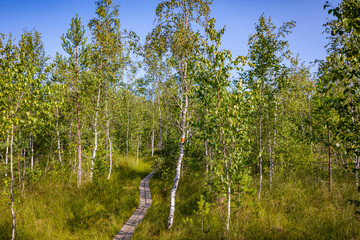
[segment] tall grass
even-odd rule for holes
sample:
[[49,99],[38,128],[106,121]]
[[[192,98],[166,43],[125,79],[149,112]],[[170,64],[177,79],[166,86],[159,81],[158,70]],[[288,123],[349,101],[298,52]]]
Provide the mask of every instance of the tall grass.
[[[23,197],[16,197],[20,200],[16,204],[17,221],[16,236],[17,239],[100,239],[111,239],[116,234],[138,206],[139,202],[139,184],[142,178],[146,176],[151,170],[151,159],[140,159],[139,164],[136,166],[136,159],[131,157],[126,158],[118,156],[115,160],[115,164],[110,181],[106,182],[103,187],[97,187],[88,180],[84,182],[80,189],[76,188],[75,176],[69,181],[64,181],[62,174],[57,174],[53,175],[49,174],[41,179],[38,183],[28,188]],[[7,201],[0,201],[0,239],[11,239],[11,216]]]
[[[175,221],[174,227],[170,230],[165,230],[169,207],[169,192],[171,184],[167,183],[167,189],[163,188],[164,184],[155,176],[150,185],[153,197],[153,204],[144,220],[136,230],[134,239],[238,239],[360,239],[360,223],[355,214],[355,207],[345,202],[349,199],[359,199],[355,185],[350,177],[339,177],[335,182],[332,194],[328,190],[327,181],[317,181],[312,177],[304,175],[278,176],[272,187],[265,180],[261,202],[257,200],[256,194],[252,195],[233,196],[231,224],[231,230],[229,236],[225,236],[226,198],[220,197],[212,202],[210,213],[203,215],[199,214],[198,202],[202,193],[201,183],[203,179],[201,174],[187,172],[182,179],[177,195]],[[257,188],[257,182],[253,181],[253,187]],[[203,220],[204,227],[200,228]]]

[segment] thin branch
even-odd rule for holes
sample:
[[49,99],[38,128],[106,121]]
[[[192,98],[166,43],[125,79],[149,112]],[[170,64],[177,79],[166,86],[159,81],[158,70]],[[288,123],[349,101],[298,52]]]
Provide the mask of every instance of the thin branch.
[[19,100],[15,109],[14,114],[16,113],[20,105],[22,98],[24,94],[24,92],[22,92]]
[[182,110],[182,108],[178,101],[168,90],[164,84],[161,80],[157,73],[156,73],[158,80],[161,84],[167,93],[172,99],[173,97],[173,99],[176,103],[178,107]]
[[192,137],[198,132],[198,128],[190,137],[187,138],[186,138],[185,142],[190,139],[191,139],[191,137]]
[[175,122],[180,129],[180,123],[169,111],[168,113],[170,116],[173,122],[174,120]]

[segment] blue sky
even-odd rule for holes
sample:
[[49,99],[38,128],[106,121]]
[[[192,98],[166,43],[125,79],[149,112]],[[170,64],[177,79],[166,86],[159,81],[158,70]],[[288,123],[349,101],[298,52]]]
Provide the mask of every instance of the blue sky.
[[[291,51],[299,54],[301,59],[307,64],[317,59],[322,59],[327,55],[324,47],[327,43],[323,25],[328,17],[327,11],[322,8],[326,0],[214,0],[211,15],[216,18],[218,28],[227,24],[227,30],[224,36],[222,46],[232,51],[233,55],[246,55],[248,36],[254,32],[254,26],[262,12],[271,17],[276,26],[280,26],[285,21],[296,20],[296,26],[288,37]],[[18,40],[24,28],[30,30],[34,28],[42,33],[46,51],[52,58],[56,52],[62,52],[60,36],[68,30],[71,19],[78,13],[85,26],[95,15],[95,1],[91,0],[0,0],[0,32],[7,34],[12,33]],[[135,31],[143,40],[146,34],[152,30],[156,6],[162,0],[114,0],[120,7],[120,20],[123,27]],[[337,5],[338,0],[331,0],[332,5]]]

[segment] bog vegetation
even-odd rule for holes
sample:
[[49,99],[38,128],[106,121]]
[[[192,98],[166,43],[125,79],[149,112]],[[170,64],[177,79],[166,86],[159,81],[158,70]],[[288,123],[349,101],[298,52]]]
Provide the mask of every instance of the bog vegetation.
[[287,38],[296,24],[293,20],[276,27],[269,16],[261,15],[248,42],[248,55],[234,56],[220,45],[226,28],[216,29],[216,20],[211,17],[211,0],[170,0],[161,2],[156,8],[154,26],[144,40],[120,25],[119,8],[112,0],[96,1],[96,16],[85,26],[78,14],[69,20],[69,30],[61,35],[64,54],[49,57],[45,52],[40,33],[35,30],[24,32],[18,42],[9,34],[0,34],[0,239],[111,239],[137,207],[139,181],[154,169],[156,173],[150,184],[154,203],[135,233],[134,239],[360,239],[359,167],[360,131],[360,56],[360,0],[343,0],[336,6],[326,3],[324,7],[330,19],[323,27],[328,37],[327,58],[319,61],[316,74],[291,51]]

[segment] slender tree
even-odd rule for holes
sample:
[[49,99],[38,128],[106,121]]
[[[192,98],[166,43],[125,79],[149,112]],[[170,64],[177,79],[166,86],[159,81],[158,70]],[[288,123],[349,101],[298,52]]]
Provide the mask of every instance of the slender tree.
[[63,34],[61,38],[63,42],[62,44],[63,48],[70,56],[68,60],[73,68],[71,76],[72,80],[71,85],[75,90],[74,95],[74,99],[76,112],[77,132],[77,150],[78,156],[77,179],[77,186],[80,187],[81,186],[82,172],[82,158],[81,135],[81,129],[80,96],[81,92],[80,85],[81,78],[80,65],[80,59],[84,56],[87,49],[86,46],[85,27],[81,23],[81,18],[76,15],[76,17],[71,19],[70,28],[66,34]]

